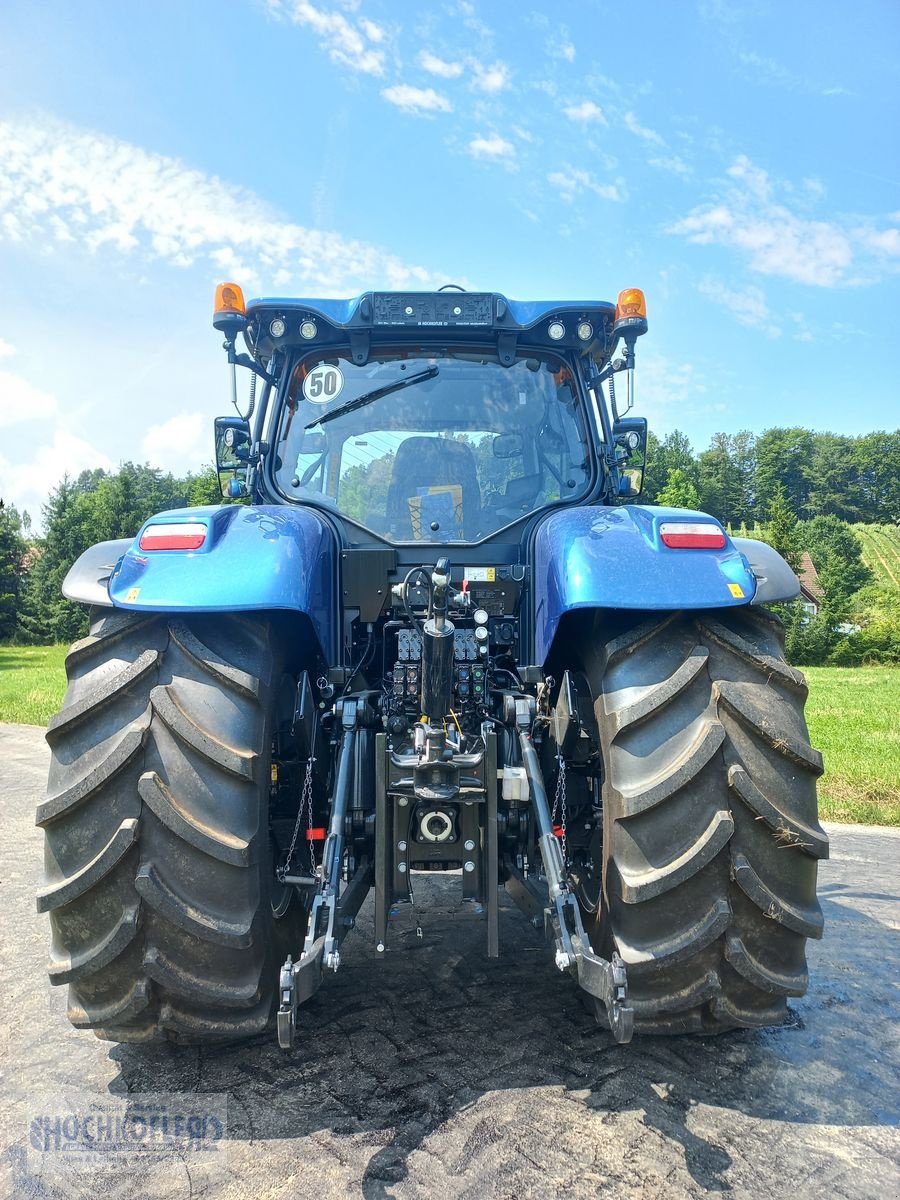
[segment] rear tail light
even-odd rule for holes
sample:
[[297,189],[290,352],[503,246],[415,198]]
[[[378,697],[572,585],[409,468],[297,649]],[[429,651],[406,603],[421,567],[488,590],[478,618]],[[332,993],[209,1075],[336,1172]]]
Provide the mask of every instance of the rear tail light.
[[717,526],[707,523],[665,522],[660,525],[660,533],[663,544],[671,548],[701,548],[720,549],[726,547],[725,533]]
[[195,550],[203,546],[207,533],[207,526],[202,523],[157,523],[147,526],[140,538],[139,545],[141,550]]

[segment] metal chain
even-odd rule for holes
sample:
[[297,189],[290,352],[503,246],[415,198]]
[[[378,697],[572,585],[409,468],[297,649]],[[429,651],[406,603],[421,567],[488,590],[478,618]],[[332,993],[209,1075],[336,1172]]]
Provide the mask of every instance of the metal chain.
[[[311,832],[313,819],[312,802],[312,774],[315,758],[309,757],[301,793],[301,799],[286,860],[281,874],[288,874],[295,850],[305,810],[307,814],[307,830]],[[313,840],[310,835],[308,842],[312,877],[316,875],[316,864]]]
[[557,758],[558,768],[556,787],[552,817],[552,823],[556,826],[558,815],[561,829],[561,843],[563,862],[567,862],[567,806],[566,783],[566,764],[562,755],[558,754]]

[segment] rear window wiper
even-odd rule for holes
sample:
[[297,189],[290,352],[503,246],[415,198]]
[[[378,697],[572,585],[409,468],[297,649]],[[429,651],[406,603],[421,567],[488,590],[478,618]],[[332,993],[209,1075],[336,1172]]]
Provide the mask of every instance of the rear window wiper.
[[400,379],[364,394],[325,414],[304,426],[307,430],[333,420],[347,413],[362,408],[383,397],[407,387],[436,377],[439,373],[439,368],[435,365],[413,375]]

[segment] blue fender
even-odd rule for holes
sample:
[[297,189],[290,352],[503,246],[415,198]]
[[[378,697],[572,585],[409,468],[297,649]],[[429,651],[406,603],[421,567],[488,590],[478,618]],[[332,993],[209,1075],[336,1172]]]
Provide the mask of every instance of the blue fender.
[[[164,512],[150,518],[114,568],[108,582],[108,595],[114,607],[136,611],[185,612],[229,612],[263,610],[289,610],[307,614],[326,656],[332,644],[337,617],[335,535],[324,519],[311,510],[276,506],[231,506],[189,508]],[[147,527],[157,524],[203,523],[209,532],[198,550],[141,550],[140,539]]]
[[586,608],[662,610],[720,608],[750,604],[755,594],[756,580],[745,557],[727,537],[724,549],[673,549],[663,545],[658,527],[665,521],[677,520],[708,523],[721,530],[718,521],[706,514],[681,509],[636,505],[610,507],[580,507],[563,510],[549,516],[536,530],[534,546],[536,663],[544,663],[564,612]]

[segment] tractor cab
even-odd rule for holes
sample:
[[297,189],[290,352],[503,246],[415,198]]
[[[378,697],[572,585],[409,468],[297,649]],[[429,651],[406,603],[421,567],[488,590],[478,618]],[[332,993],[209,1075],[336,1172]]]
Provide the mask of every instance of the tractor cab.
[[[217,309],[216,324],[226,332],[230,362],[248,366],[267,384],[254,435],[260,458],[237,461],[221,437],[219,462],[225,495],[249,489],[249,467],[255,492],[267,502],[318,507],[342,523],[348,543],[373,545],[478,544],[516,525],[519,539],[529,518],[550,508],[638,494],[646,424],[619,418],[613,376],[626,372],[630,405],[635,338],[647,328],[643,295],[634,289],[621,294],[619,303],[517,303],[497,294],[439,293],[370,293],[354,301],[255,301],[244,308],[237,285],[222,285],[232,310]],[[233,342],[239,328],[250,354],[237,355]],[[251,440],[249,427],[242,434],[248,449]]]

